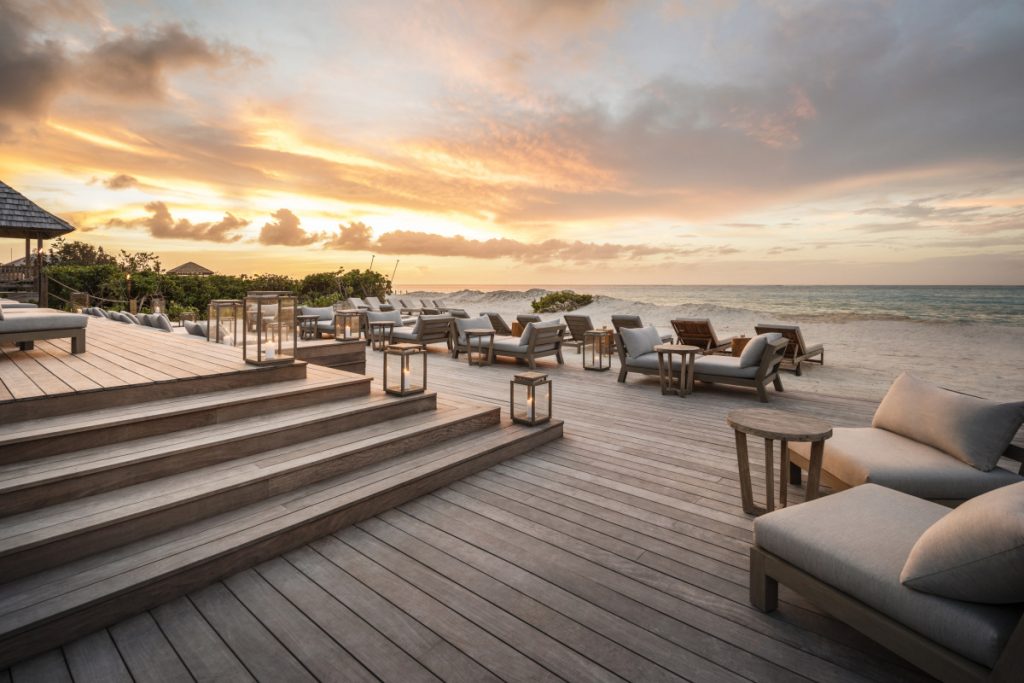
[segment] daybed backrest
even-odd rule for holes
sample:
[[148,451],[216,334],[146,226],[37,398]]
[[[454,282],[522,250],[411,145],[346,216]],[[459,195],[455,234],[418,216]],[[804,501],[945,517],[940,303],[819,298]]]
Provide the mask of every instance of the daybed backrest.
[[681,344],[693,345],[704,349],[708,349],[721,345],[709,319],[675,319],[670,322]]
[[370,310],[374,311],[378,311],[382,310],[382,306],[383,304],[378,297],[374,296],[365,296],[364,299],[366,304]]
[[583,342],[585,332],[595,329],[589,316],[576,314],[565,314],[563,317],[570,333],[573,341]]
[[420,317],[417,322],[418,332],[418,336],[421,341],[447,339],[450,335],[450,331],[452,323],[452,317],[445,314],[436,316],[430,315]]
[[356,310],[370,308],[365,302],[360,299],[356,297],[349,297],[346,301],[351,308]]
[[512,332],[510,327],[498,312],[483,312],[479,315],[488,317],[492,326],[498,335],[507,336],[511,336]]
[[771,341],[767,342],[755,378],[756,380],[760,381],[778,372],[778,369],[787,352],[788,340],[784,337],[775,341]]
[[782,334],[789,342],[786,352],[787,356],[794,357],[802,355],[805,353],[806,346],[799,326],[795,325],[763,324],[757,324],[754,331],[758,334],[774,332]]
[[611,320],[614,328],[617,332],[622,328],[639,328],[643,327],[640,316],[636,315],[630,315],[618,314],[612,316]]
[[564,324],[539,323],[541,324],[534,324],[528,342],[528,353],[532,353],[535,349],[544,347],[553,344],[557,346],[561,344],[566,328]]
[[299,315],[317,315],[320,321],[333,321],[334,317],[334,306],[320,307],[299,306]]

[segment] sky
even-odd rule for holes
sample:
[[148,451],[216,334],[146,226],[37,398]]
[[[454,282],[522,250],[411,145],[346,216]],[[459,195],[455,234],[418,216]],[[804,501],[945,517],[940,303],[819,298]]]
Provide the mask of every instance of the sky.
[[[1024,2],[973,0],[698,1],[470,0],[463,2],[201,0],[197,1],[0,0],[0,179],[79,228],[73,237],[115,251],[156,251],[166,268],[191,259],[221,273],[305,273],[370,266],[395,277],[398,288],[432,284],[1024,284]],[[24,243],[0,239],[0,262],[22,255]]]

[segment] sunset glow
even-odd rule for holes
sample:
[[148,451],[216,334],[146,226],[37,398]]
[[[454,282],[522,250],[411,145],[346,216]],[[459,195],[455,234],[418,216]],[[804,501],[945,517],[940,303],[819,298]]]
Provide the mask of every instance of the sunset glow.
[[[167,268],[190,259],[223,273],[276,272],[295,275],[341,267],[391,270],[399,259],[398,288],[417,284],[642,283],[846,283],[1023,284],[1024,265],[1024,4],[1009,1],[823,2],[716,1],[330,2],[137,2],[0,0],[0,179],[80,228],[74,237],[106,248],[156,251]],[[22,243],[0,239],[0,262],[22,254]]]

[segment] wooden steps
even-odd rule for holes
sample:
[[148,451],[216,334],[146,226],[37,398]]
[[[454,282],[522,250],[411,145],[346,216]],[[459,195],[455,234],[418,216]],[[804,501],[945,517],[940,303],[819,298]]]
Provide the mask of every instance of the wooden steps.
[[32,398],[44,417],[0,423],[0,578],[0,667],[60,644],[373,515],[561,436],[560,421],[533,429],[502,422],[499,408],[444,400],[431,393],[399,398],[371,391],[370,378],[298,364],[303,377],[262,375],[268,382],[196,393],[157,393],[153,400],[109,405],[94,400],[89,409],[63,414],[47,411],[45,398]]

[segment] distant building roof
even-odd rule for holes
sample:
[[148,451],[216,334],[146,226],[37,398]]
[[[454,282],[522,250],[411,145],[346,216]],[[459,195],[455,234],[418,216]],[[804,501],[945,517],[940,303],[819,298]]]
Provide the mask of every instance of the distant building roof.
[[167,274],[180,275],[211,275],[215,272],[200,265],[190,261],[166,271]]
[[65,221],[43,209],[0,180],[0,237],[11,238],[27,238],[50,239],[72,232],[76,229]]

